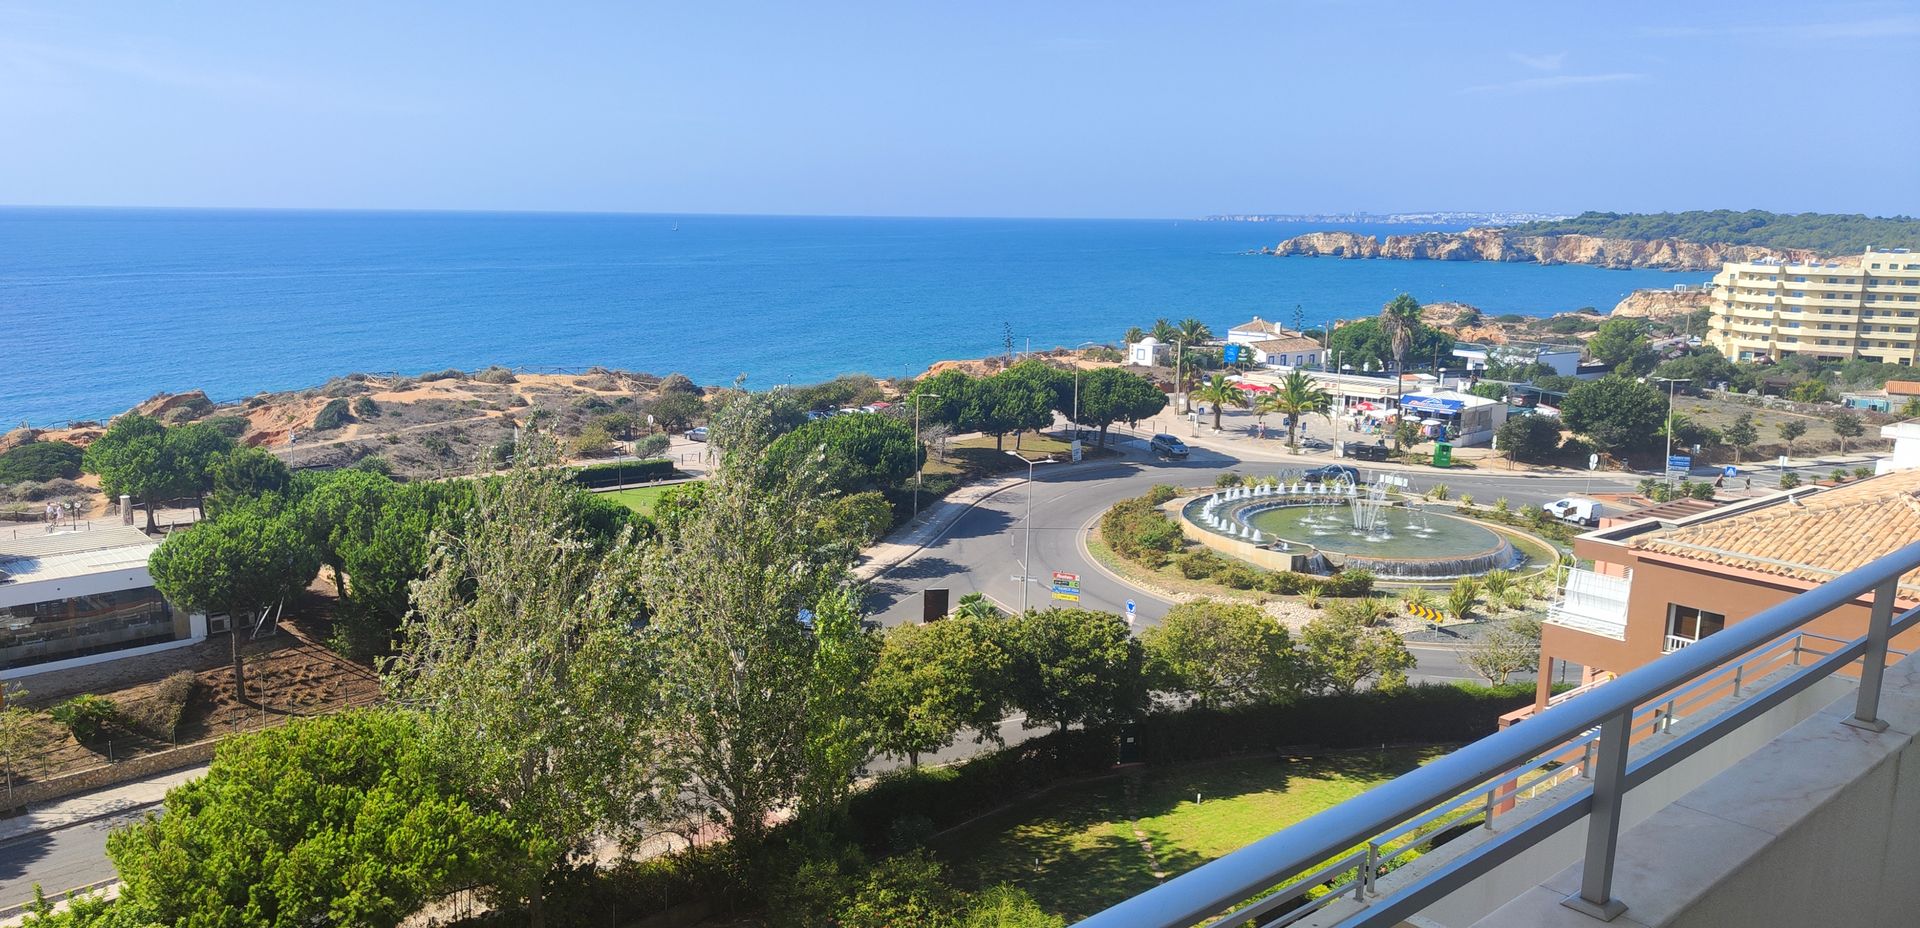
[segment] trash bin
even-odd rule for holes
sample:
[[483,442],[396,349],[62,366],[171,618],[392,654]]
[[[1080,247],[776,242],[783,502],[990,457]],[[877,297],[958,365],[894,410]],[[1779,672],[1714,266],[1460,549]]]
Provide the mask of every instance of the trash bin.
[[1447,442],[1436,442],[1433,453],[1432,466],[1437,467],[1450,467],[1452,462],[1452,445]]

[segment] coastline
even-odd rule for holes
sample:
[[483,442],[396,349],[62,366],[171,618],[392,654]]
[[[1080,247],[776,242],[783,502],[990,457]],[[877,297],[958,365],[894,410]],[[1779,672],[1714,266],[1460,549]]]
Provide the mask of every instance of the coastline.
[[1259,250],[1262,255],[1364,259],[1492,262],[1549,265],[1576,264],[1617,270],[1642,269],[1682,272],[1718,271],[1724,263],[1769,260],[1808,263],[1825,260],[1812,249],[1788,249],[1749,245],[1705,244],[1674,239],[1625,239],[1576,234],[1518,234],[1506,228],[1482,227],[1456,232],[1425,232],[1379,236],[1343,230],[1309,232]]

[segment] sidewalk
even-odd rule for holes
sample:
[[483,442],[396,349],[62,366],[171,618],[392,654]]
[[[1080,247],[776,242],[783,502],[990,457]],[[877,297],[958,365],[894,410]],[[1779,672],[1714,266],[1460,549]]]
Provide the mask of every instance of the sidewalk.
[[169,789],[205,773],[208,767],[202,765],[164,773],[148,779],[124,784],[40,805],[19,816],[0,820],[0,845],[28,836],[61,829],[107,817],[155,806],[161,802]]

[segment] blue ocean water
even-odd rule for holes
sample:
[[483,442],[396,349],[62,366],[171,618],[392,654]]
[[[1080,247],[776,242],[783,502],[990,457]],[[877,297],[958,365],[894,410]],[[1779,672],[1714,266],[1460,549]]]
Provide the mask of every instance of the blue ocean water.
[[852,370],[887,376],[917,373],[934,360],[994,353],[1009,323],[1022,348],[1117,341],[1127,327],[1160,317],[1200,317],[1220,332],[1256,313],[1285,322],[1299,305],[1311,321],[1370,314],[1396,293],[1471,303],[1493,313],[1541,314],[1587,306],[1608,309],[1630,290],[1703,280],[1706,275],[1508,264],[1273,258],[1247,252],[1318,226],[1268,223],[282,211],[14,209],[0,210],[0,427],[111,415],[159,391],[205,390],[217,400],[312,385],[352,371],[419,371],[492,365],[682,371],[702,383],[725,383],[744,373],[749,387],[816,380]]

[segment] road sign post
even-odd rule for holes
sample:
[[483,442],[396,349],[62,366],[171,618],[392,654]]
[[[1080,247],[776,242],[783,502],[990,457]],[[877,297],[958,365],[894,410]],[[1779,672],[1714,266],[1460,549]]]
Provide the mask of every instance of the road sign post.
[[1125,615],[1126,621],[1130,628],[1134,626],[1136,619],[1136,604],[1134,600],[1130,599],[1125,601]]
[[1052,599],[1075,602],[1080,601],[1080,582],[1077,574],[1055,570],[1052,574]]

